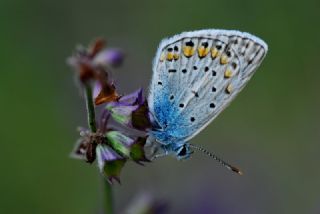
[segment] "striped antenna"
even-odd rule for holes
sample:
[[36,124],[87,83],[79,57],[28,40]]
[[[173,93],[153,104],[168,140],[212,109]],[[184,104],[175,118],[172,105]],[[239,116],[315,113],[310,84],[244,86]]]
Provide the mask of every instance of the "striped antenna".
[[190,143],[190,147],[197,150],[202,152],[209,156],[210,157],[217,161],[225,167],[230,170],[237,173],[237,174],[241,175],[243,174],[242,171],[241,171],[237,168],[227,163],[212,153],[208,151],[202,147],[191,144]]

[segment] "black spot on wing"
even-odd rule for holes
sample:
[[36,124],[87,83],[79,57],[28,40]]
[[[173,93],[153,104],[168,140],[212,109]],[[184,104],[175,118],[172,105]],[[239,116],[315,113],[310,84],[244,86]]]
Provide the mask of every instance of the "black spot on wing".
[[236,69],[237,67],[237,63],[233,62],[232,63],[231,65],[233,69]]
[[170,73],[174,73],[178,71],[175,69],[169,69],[168,72]]
[[187,42],[184,44],[187,46],[194,47],[194,44],[191,40]]
[[227,49],[226,54],[228,57],[231,57],[231,52],[232,51],[228,50]]
[[194,97],[197,97],[198,99],[199,95],[198,92],[194,91],[191,92],[196,96]]
[[204,48],[207,48],[209,44],[207,43],[209,42],[203,42],[202,45]]

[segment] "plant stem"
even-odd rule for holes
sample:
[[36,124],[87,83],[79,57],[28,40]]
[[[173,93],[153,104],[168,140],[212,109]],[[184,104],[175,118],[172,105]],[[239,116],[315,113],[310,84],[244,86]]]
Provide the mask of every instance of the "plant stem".
[[105,179],[103,178],[104,185],[105,197],[105,210],[106,214],[112,214],[113,212],[113,197],[111,184]]
[[[85,83],[87,84],[84,84],[85,88],[85,94],[86,106],[87,110],[88,124],[90,129],[94,134],[97,130],[95,116],[95,109],[93,101],[92,93],[92,89],[89,83]],[[113,202],[112,189],[110,183],[105,179],[103,179],[105,188],[104,187],[105,193],[105,208],[104,206],[105,212],[107,214],[113,214]]]
[[85,83],[85,92],[86,106],[87,110],[88,122],[89,127],[92,132],[96,132],[97,131],[95,117],[95,110],[93,101],[92,92],[91,86],[87,83],[86,85]]

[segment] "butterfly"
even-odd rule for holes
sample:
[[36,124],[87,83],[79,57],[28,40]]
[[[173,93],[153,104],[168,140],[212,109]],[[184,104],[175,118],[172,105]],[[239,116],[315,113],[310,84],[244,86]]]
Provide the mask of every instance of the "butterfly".
[[185,32],[163,40],[160,44],[153,62],[153,73],[148,98],[149,110],[153,119],[153,127],[150,132],[149,141],[156,142],[164,152],[155,156],[158,157],[172,154],[178,159],[186,159],[190,157],[193,148],[204,152],[218,161],[228,168],[239,173],[240,171],[203,148],[189,143],[189,141],[215,119],[230,103],[243,88],[251,78],[266,55],[268,48],[267,44],[259,38],[248,33],[232,30],[205,29],[197,31]]

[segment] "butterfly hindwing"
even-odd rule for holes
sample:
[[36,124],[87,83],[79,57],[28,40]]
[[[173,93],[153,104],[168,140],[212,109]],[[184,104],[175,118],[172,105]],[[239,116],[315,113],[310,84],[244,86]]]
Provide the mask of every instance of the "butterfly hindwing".
[[156,56],[154,60],[153,71],[153,75],[148,99],[150,110],[159,124],[164,130],[164,134],[172,138],[186,141],[191,138],[208,125],[233,99],[243,88],[263,59],[267,51],[267,46],[262,40],[249,34],[236,31],[218,30],[200,30],[202,31],[187,32],[162,41],[160,45]]

